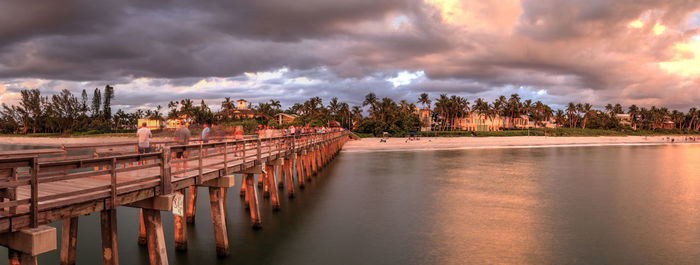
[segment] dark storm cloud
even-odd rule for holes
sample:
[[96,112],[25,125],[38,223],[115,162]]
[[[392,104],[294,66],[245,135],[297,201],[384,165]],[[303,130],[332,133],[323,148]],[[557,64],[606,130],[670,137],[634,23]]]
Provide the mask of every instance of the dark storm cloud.
[[[559,105],[573,99],[602,104],[612,101],[642,104],[690,105],[700,99],[697,79],[660,70],[658,62],[696,58],[695,52],[675,50],[675,44],[686,42],[698,33],[700,2],[683,0],[498,0],[464,1],[443,6],[439,1],[405,0],[355,0],[163,1],[8,0],[0,2],[0,91],[10,93],[29,88],[41,88],[49,94],[65,88],[77,93],[110,84],[117,85],[117,104],[130,107],[162,104],[185,97],[214,103],[225,97],[248,98],[255,102],[277,98],[287,105],[316,95],[328,99],[334,96],[358,105],[366,93],[375,92],[378,96],[412,100],[421,92],[448,93],[491,99],[500,94],[521,93],[531,98],[542,98]],[[405,71],[426,73],[408,84],[395,85],[387,80]],[[249,73],[273,72],[286,69],[279,77],[257,79]],[[632,29],[628,24],[637,19],[643,20],[643,26]],[[657,35],[657,23],[666,29]],[[687,96],[676,98],[667,91]]]

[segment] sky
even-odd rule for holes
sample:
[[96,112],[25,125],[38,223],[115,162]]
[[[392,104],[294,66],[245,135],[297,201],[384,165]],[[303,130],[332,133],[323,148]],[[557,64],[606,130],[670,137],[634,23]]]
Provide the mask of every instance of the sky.
[[67,88],[79,96],[82,89],[90,91],[108,84],[115,86],[114,109],[151,108],[184,98],[204,100],[216,110],[224,97],[248,99],[252,103],[280,100],[284,108],[314,96],[321,96],[326,104],[332,96],[354,105],[360,104],[367,93],[415,102],[420,93],[427,92],[433,99],[442,93],[467,97],[472,103],[478,96],[491,101],[499,95],[520,94],[523,99],[540,100],[557,108],[569,102],[589,102],[598,107],[611,103],[664,106],[685,111],[691,106],[700,107],[700,1],[676,0],[384,0],[323,0],[151,1],[35,0],[2,0],[0,4],[0,103],[16,104],[20,90],[36,88],[49,95]]

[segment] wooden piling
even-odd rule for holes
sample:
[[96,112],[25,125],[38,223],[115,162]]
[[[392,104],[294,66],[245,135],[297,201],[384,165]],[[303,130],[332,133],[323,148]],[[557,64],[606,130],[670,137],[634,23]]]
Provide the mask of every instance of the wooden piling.
[[161,215],[159,210],[143,209],[142,208],[146,225],[149,259],[151,265],[166,265],[168,264],[166,247],[163,232]]
[[258,188],[262,189],[264,184],[264,179],[261,174],[258,179]]
[[282,190],[284,187],[285,180],[283,176],[283,166],[285,165],[284,161],[275,166],[275,172],[277,173],[278,185],[278,189]]
[[225,212],[224,203],[225,197],[222,188],[209,187],[210,202],[211,208],[211,213],[215,239],[217,255],[220,256],[229,256],[229,248],[227,231],[226,222],[226,216]]
[[139,223],[138,242],[137,240],[138,245],[146,245],[147,243],[147,239],[145,222],[143,213],[143,209],[139,209]]
[[8,264],[11,265],[37,265],[37,261],[36,256],[32,256],[32,255],[11,249],[8,249]]
[[269,168],[269,166],[263,166],[265,167],[265,171],[261,174],[260,173],[258,177],[259,179],[259,184],[261,180],[263,183],[263,187],[262,185],[263,191],[263,197],[265,198],[269,198],[270,196],[270,185],[272,181],[269,180],[270,176],[272,173]]
[[111,209],[107,210],[101,210],[101,230],[102,252],[102,265],[115,265],[119,264],[118,257],[117,225],[116,215],[117,213],[116,209]]
[[246,193],[248,196],[251,219],[251,224],[254,229],[258,229],[262,227],[261,223],[261,219],[260,212],[258,206],[258,199],[255,185],[254,183],[253,174],[243,174],[246,179],[247,191]]
[[267,185],[270,198],[271,198],[272,206],[273,210],[277,211],[280,210],[280,204],[278,194],[278,190],[275,186],[274,188],[274,184],[275,182],[276,184],[274,171],[275,167],[274,165],[268,165],[267,176],[267,180],[266,180],[269,185]]
[[77,232],[78,228],[78,217],[74,217],[72,218],[67,218],[63,220],[62,229],[61,243],[60,256],[60,265],[74,265],[76,261]]
[[285,180],[287,184],[287,192],[289,197],[294,197],[294,184],[292,172],[292,165],[291,163],[287,163],[283,166],[284,168]]
[[[173,214],[174,229],[174,233],[175,249],[179,251],[183,251],[187,250],[187,226],[186,217]],[[183,195],[184,191],[176,191],[177,194]]]
[[306,153],[304,156],[304,160],[305,168],[304,168],[306,180],[311,181],[312,176],[311,165],[311,158],[310,153]]
[[241,179],[240,192],[240,196],[242,197],[246,197],[246,188],[245,177],[242,177]]
[[305,178],[303,175],[303,155],[297,155],[295,159],[296,163],[295,162],[296,166],[297,178],[298,184],[300,189],[304,189],[305,185]]
[[186,212],[185,211],[186,219],[186,223],[190,223],[191,224],[195,222],[196,207],[197,195],[197,187],[195,186],[189,186],[188,189],[187,193]]

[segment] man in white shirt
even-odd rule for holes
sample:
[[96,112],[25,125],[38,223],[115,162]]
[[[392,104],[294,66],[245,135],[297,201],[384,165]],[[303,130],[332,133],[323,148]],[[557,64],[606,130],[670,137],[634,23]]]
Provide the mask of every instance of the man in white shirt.
[[150,142],[151,141],[149,141],[152,136],[150,129],[147,128],[146,122],[142,123],[142,127],[137,131],[138,141],[138,151],[140,154],[147,153],[149,152]]

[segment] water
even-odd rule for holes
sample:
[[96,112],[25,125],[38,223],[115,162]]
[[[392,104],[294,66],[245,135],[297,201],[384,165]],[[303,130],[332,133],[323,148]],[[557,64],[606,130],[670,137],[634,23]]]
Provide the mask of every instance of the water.
[[0,144],[0,151],[7,151],[22,150],[35,149],[54,148],[58,148],[56,147],[51,146],[31,145],[24,145],[4,144]]
[[[170,264],[700,264],[700,146],[689,145],[655,146],[577,147],[369,153],[342,153],[304,190],[299,191],[294,199],[281,198],[281,212],[273,213],[268,200],[262,200],[263,230],[251,230],[248,216],[238,195],[238,187],[230,188],[228,200],[228,230],[231,254],[228,258],[216,258],[207,192],[200,187],[196,223],[188,228],[189,248],[188,252],[174,252],[171,214],[163,213]],[[146,248],[137,246],[137,210],[123,207],[118,210],[119,255],[121,264],[148,264]],[[80,218],[77,264],[100,264],[99,213]],[[39,257],[39,264],[58,264],[58,250]],[[0,258],[7,254],[3,248]]]

